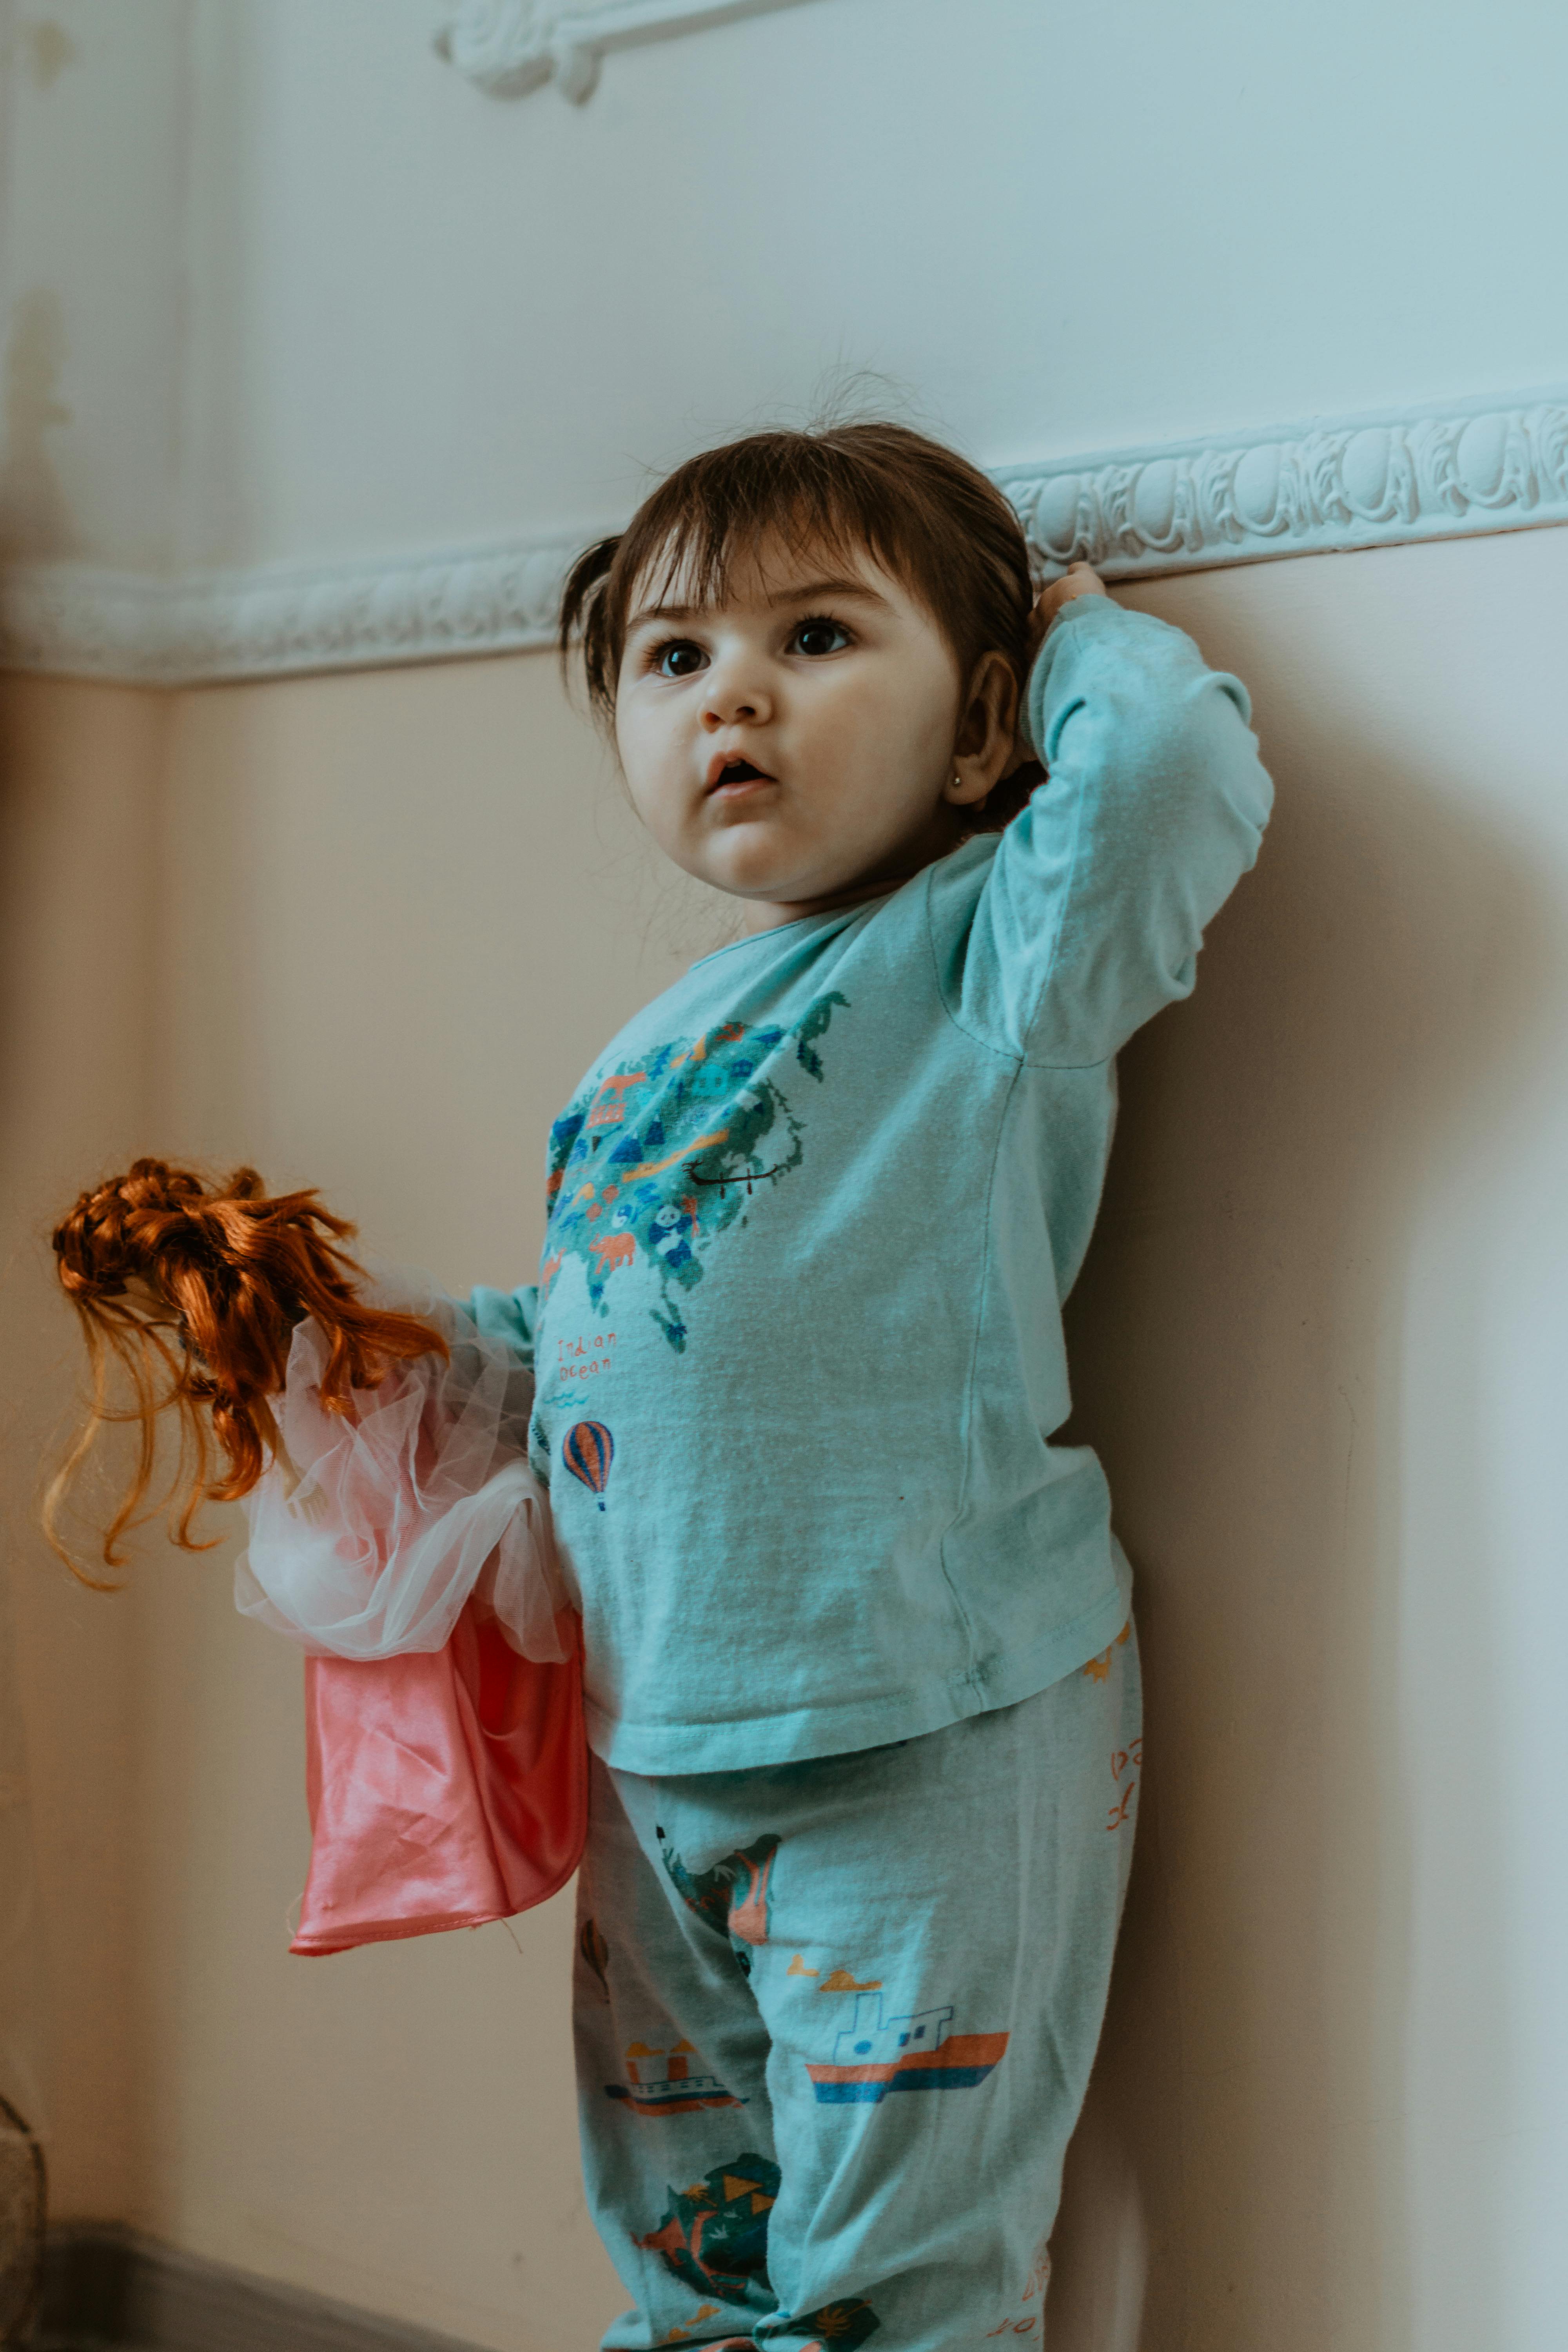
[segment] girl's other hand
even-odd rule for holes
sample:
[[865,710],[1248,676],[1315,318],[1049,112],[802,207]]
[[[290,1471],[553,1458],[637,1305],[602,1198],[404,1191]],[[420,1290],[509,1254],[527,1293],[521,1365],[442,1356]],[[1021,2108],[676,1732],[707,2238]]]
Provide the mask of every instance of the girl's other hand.
[[[1105,584],[1088,562],[1078,562],[1069,566],[1065,575],[1045,586],[1037,599],[1030,614],[1027,653],[1030,668],[1033,664],[1053,619],[1068,602],[1081,595],[1108,595]],[[1020,707],[1013,764],[1007,772],[1008,778],[1030,782],[1045,775],[1026,732]]]
[[1108,594],[1104,582],[1086,561],[1073,562],[1062,577],[1046,585],[1037,599],[1031,614],[1029,652],[1032,662],[1052,621],[1067,604],[1078,596]]

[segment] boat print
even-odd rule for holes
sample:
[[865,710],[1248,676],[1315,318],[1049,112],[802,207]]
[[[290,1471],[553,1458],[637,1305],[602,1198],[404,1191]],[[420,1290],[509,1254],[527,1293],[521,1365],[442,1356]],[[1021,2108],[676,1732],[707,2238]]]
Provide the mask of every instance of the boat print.
[[857,1997],[854,2023],[836,2036],[832,2063],[807,2063],[807,2071],[819,2104],[879,2103],[890,2093],[969,2089],[984,2081],[1003,2057],[1009,2039],[1007,2032],[957,2034],[951,2032],[952,2004],[884,2020],[881,1991],[867,1991]]
[[690,2042],[682,2041],[667,2053],[635,2041],[626,2052],[626,2083],[605,2085],[606,2096],[625,2103],[634,2114],[653,2119],[710,2108],[738,2107],[744,2104],[715,2076],[691,2072],[689,2063],[697,2054]]

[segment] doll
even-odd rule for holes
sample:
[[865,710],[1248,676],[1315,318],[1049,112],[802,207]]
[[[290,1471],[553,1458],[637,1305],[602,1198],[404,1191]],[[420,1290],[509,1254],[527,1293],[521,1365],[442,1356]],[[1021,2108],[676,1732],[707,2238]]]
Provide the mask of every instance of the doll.
[[[319,1391],[323,1411],[349,1414],[353,1390],[378,1387],[395,1364],[449,1351],[442,1335],[410,1314],[366,1307],[353,1286],[364,1273],[341,1246],[355,1228],[326,1209],[313,1190],[268,1198],[257,1171],[245,1166],[211,1186],[197,1172],[144,1157],[124,1173],[83,1192],[52,1235],[59,1279],[78,1315],[88,1349],[92,1385],[88,1420],[47,1492],[43,1513],[46,1538],[74,1574],[97,1589],[113,1589],[80,1569],[62,1538],[59,1518],[68,1492],[105,1424],[133,1420],[139,1438],[133,1480],[101,1540],[102,1563],[111,1570],[125,1564],[119,1539],[135,1525],[154,1472],[157,1416],[174,1413],[181,1439],[179,1466],[169,1501],[170,1536],[184,1549],[206,1549],[191,1532],[204,1500],[237,1501],[253,1490],[279,1438],[270,1399],[282,1391],[294,1327],[310,1314],[328,1344]],[[110,1407],[110,1383],[117,1363],[134,1399],[129,1411]]]
[[[53,1237],[61,1281],[83,1324],[93,1381],[88,1419],[45,1499],[46,1534],[74,1573],[100,1591],[113,1585],[77,1566],[60,1528],[69,1485],[105,1424],[135,1424],[134,1475],[100,1543],[104,1568],[123,1567],[122,1536],[145,1519],[162,1415],[175,1418],[181,1446],[167,1503],[171,1536],[183,1549],[210,1549],[192,1530],[203,1501],[243,1501],[250,1522],[250,1552],[236,1571],[239,1607],[305,1649],[311,1864],[293,1950],[314,1954],[510,1916],[552,1894],[574,1868],[584,1832],[585,1767],[575,1625],[554,1570],[542,1496],[524,1459],[531,1380],[506,1351],[484,1343],[457,1305],[407,1275],[396,1301],[342,1247],[355,1230],[307,1191],[269,1198],[251,1168],[210,1186],[197,1172],[148,1158],[81,1195]],[[116,1365],[131,1393],[128,1407],[110,1402]]]

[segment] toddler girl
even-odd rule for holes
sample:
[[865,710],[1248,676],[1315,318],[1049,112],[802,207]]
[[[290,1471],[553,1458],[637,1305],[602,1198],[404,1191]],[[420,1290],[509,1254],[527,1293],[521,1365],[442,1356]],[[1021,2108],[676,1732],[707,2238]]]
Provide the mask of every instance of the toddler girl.
[[623,2352],[671,2343],[946,2352],[1039,2329],[1048,2235],[1100,2025],[1137,1804],[1141,1716],[1128,1577],[1094,1454],[1051,1441],[1069,1411],[1060,1310],[1087,1248],[1111,1140],[1117,1050],[1154,1011],[1190,992],[1204,927],[1255,857],[1271,800],[1238,680],[1209,670],[1179,630],[1115,605],[1083,565],[1033,604],[1022,530],[1002,494],[962,458],[900,426],[757,435],[686,463],[572,572],[563,618],[641,820],[675,863],[737,899],[742,928],[612,1039],[551,1131],[547,1236],[537,1286],[474,1292],[468,1313],[535,1376],[527,1445],[581,1625],[593,1781],[575,1965],[583,2143],[591,2206],[634,2306],[605,2339]]

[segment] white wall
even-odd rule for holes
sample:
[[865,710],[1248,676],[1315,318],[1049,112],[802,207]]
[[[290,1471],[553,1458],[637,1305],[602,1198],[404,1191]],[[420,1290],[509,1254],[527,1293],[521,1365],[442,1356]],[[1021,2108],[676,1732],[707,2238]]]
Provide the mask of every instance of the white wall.
[[67,0],[37,8],[9,0],[0,11],[0,336],[5,371],[0,418],[0,558],[89,560],[156,571],[172,560],[183,369],[191,8],[188,0]]
[[[655,466],[753,415],[809,404],[834,366],[884,370],[939,426],[989,464],[1568,381],[1568,150],[1558,134],[1568,15],[1534,0],[1321,0],[1308,14],[1222,0],[1177,10],[1162,0],[825,0],[612,58],[590,103],[486,99],[430,52],[438,0],[62,0],[36,13],[68,34],[75,56],[46,90],[21,73],[15,100],[15,295],[52,287],[63,325],[58,394],[74,415],[49,431],[73,551],[109,563],[235,564],[442,546],[617,519]],[[183,236],[170,233],[178,170],[189,172]],[[169,437],[177,421],[181,485],[169,498]]]

